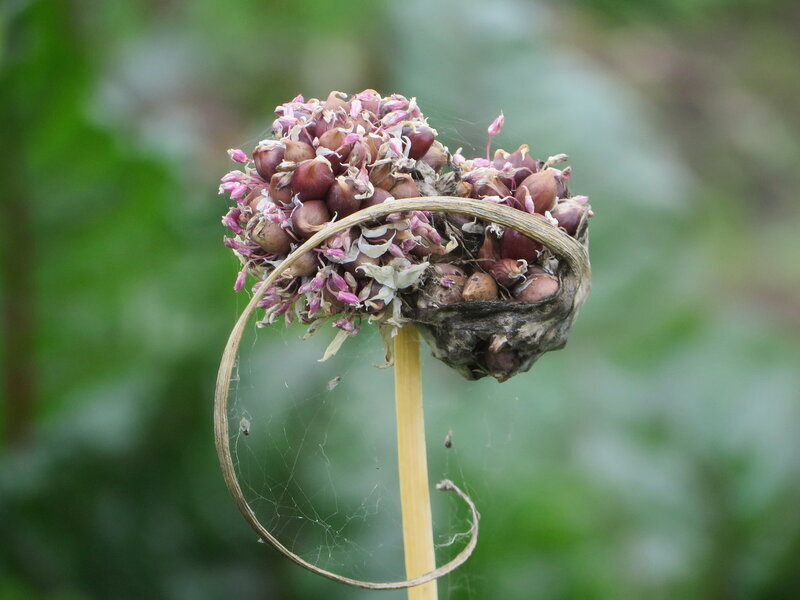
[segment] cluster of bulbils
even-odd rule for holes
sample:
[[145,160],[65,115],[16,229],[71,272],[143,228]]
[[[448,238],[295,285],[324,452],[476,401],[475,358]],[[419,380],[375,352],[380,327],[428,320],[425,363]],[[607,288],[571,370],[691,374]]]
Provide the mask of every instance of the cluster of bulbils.
[[[442,194],[476,198],[511,206],[559,224],[569,235],[576,235],[591,212],[586,197],[568,195],[569,167],[561,171],[553,166],[567,158],[561,154],[544,161],[532,159],[526,145],[511,153],[500,150],[488,158],[466,159],[458,150],[453,156],[436,138],[437,133],[427,122],[414,100],[397,94],[385,97],[370,89],[349,97],[334,91],[325,100],[297,98],[277,108],[272,139],[262,140],[249,155],[237,148],[227,152],[242,167],[223,176],[219,192],[229,194],[234,204],[221,221],[234,233],[223,241],[243,263],[234,287],[241,291],[249,273],[257,280],[255,286],[298,245],[331,222],[366,207],[396,199]],[[270,323],[282,315],[288,322],[298,319],[316,329],[330,317],[342,336],[357,334],[363,317],[391,328],[404,323],[404,305],[423,309],[463,302],[484,301],[535,302],[558,292],[559,277],[548,269],[543,246],[514,230],[492,224],[416,211],[396,214],[340,232],[297,262],[265,293],[259,305],[266,312],[260,324]],[[503,126],[502,115],[489,126],[489,143]],[[473,242],[476,235],[483,237],[478,246]],[[469,245],[462,235],[473,238]]]

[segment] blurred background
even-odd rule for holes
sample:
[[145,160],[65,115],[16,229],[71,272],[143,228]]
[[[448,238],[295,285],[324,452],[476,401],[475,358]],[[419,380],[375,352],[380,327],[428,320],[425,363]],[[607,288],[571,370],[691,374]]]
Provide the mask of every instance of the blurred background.
[[[226,493],[213,447],[211,413],[213,385],[223,344],[247,297],[232,292],[237,262],[221,244],[226,200],[217,195],[218,178],[231,168],[225,149],[251,147],[269,131],[274,107],[300,93],[309,97],[368,88],[415,96],[446,146],[481,154],[489,122],[502,110],[507,124],[494,146],[530,145],[535,157],[567,152],[574,170],[572,192],[590,195],[596,215],[590,227],[595,285],[567,346],[508,383],[466,382],[424,353],[431,483],[446,475],[471,492],[482,514],[479,548],[465,566],[439,583],[442,599],[771,599],[800,597],[800,168],[800,4],[784,0],[571,0],[557,2],[459,0],[384,2],[170,1],[6,0],[0,8],[0,129],[5,149],[0,166],[2,205],[2,385],[0,469],[0,599],[405,598],[404,592],[364,592],[316,578],[257,542]],[[277,326],[255,332],[245,344],[230,418],[253,432],[232,434],[245,488],[265,522],[307,559],[361,578],[402,578],[390,371],[377,370],[381,342],[367,333],[346,346],[332,364],[315,362],[329,338],[300,342],[301,331]],[[468,517],[457,502],[436,496],[433,501],[440,563],[461,547]],[[441,443],[452,429],[453,449]]]

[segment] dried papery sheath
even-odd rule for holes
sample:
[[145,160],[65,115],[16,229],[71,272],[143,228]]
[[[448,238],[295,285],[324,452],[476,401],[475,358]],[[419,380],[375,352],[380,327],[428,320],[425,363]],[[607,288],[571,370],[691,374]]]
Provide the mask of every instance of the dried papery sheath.
[[[252,288],[264,295],[257,305],[265,312],[259,323],[300,320],[316,332],[325,318],[339,333],[325,356],[334,353],[346,338],[356,335],[364,318],[380,327],[389,341],[395,329],[408,321],[417,323],[436,356],[471,379],[490,375],[502,381],[528,368],[544,352],[562,347],[589,285],[588,259],[582,269],[577,248],[586,249],[591,208],[586,196],[572,196],[568,189],[571,167],[560,168],[568,156],[559,153],[542,160],[533,158],[527,144],[512,152],[499,149],[491,153],[491,145],[506,124],[502,113],[489,125],[486,157],[467,158],[460,149],[452,154],[439,140],[414,99],[367,90],[352,96],[333,91],[325,100],[297,98],[276,108],[272,139],[260,141],[249,156],[243,149],[230,149],[227,154],[238,165],[221,179],[220,193],[229,195],[231,204],[222,221],[232,234],[224,242],[242,262],[234,289],[243,289],[248,273],[259,284],[306,240],[320,238],[318,245],[266,289]],[[518,215],[521,225],[512,220],[500,221],[478,207],[503,207],[503,214]],[[389,206],[405,206],[404,199],[432,198],[412,210],[389,210]],[[436,198],[450,197],[446,210],[437,210]],[[357,224],[337,229],[355,217]],[[538,222],[533,236],[530,222]],[[464,206],[452,206],[456,197]]]

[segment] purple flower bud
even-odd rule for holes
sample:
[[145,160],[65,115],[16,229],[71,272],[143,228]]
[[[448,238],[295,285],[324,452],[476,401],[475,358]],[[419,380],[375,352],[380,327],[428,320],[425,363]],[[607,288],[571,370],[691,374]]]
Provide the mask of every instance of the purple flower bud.
[[358,327],[349,319],[345,317],[341,317],[333,322],[333,326],[349,333],[355,333],[358,331]]
[[245,184],[232,181],[221,184],[219,188],[219,193],[221,194],[227,192],[230,194],[231,199],[235,200],[241,198],[249,191],[249,187]]
[[540,170],[543,164],[542,161],[534,160],[530,155],[530,151],[528,146],[523,144],[514,152],[510,154],[501,149],[496,152],[492,163],[495,168],[502,170],[503,174],[502,178],[505,184],[512,189],[516,189],[522,181],[532,174]]
[[400,123],[406,119],[407,113],[401,110],[396,111],[389,113],[381,119],[381,125],[385,128],[389,128]]
[[385,115],[390,112],[405,110],[408,108],[408,100],[402,97],[398,98],[394,98],[386,101],[381,105],[381,114]]
[[314,296],[310,301],[308,307],[308,312],[310,316],[316,315],[320,308],[322,300],[320,296]]
[[323,254],[328,257],[331,258],[343,259],[346,255],[344,251],[340,249],[332,248],[327,248],[322,251]]
[[228,173],[219,180],[223,183],[236,182],[242,182],[246,176],[242,171],[236,170]]
[[502,130],[504,125],[505,119],[502,112],[490,125],[487,130],[490,137],[494,137],[498,135]]
[[341,291],[346,291],[350,288],[347,283],[343,277],[334,271],[332,271],[330,275],[331,281],[336,288]]
[[359,299],[357,295],[351,292],[340,291],[335,295],[339,300],[347,304],[353,305],[357,305],[359,303]]
[[234,286],[234,291],[239,292],[243,289],[245,284],[247,272],[247,267],[244,267],[238,274]]
[[387,156],[398,157],[403,156],[403,146],[401,140],[397,138],[392,138],[388,143],[388,149]]
[[244,163],[248,162],[248,157],[245,152],[240,149],[228,149],[227,152],[230,158],[235,162]]
[[231,199],[238,199],[244,197],[248,193],[249,189],[248,185],[243,184],[239,184],[232,190],[230,195]]
[[242,228],[239,222],[241,214],[241,210],[238,208],[233,208],[222,218],[222,223],[236,234],[240,236],[243,232]]
[[242,256],[249,257],[253,252],[253,248],[242,242],[234,238],[225,237],[223,240],[225,246],[232,249]]

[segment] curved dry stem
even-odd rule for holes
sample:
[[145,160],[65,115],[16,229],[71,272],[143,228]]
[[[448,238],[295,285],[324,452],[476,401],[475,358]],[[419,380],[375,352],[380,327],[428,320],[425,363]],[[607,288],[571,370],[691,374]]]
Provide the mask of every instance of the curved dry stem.
[[230,448],[228,412],[228,399],[232,373],[245,327],[267,289],[290,267],[300,258],[333,235],[355,225],[395,213],[420,210],[435,212],[464,214],[512,228],[545,245],[556,255],[566,260],[570,268],[577,275],[578,285],[573,306],[580,306],[588,293],[591,275],[588,255],[583,245],[550,223],[519,210],[481,200],[456,197],[435,196],[420,198],[393,200],[361,210],[329,225],[309,238],[276,267],[258,288],[233,327],[221,359],[216,385],[214,415],[215,444],[224,479],[235,503],[246,520],[262,539],[298,565],[326,578],[353,586],[370,589],[398,589],[416,586],[431,581],[455,570],[469,558],[477,543],[479,514],[472,500],[452,482],[444,480],[436,488],[443,491],[454,491],[468,506],[472,515],[469,543],[453,560],[430,572],[412,579],[393,582],[368,582],[350,578],[320,568],[304,560],[289,550],[262,525],[245,498],[236,475]]

